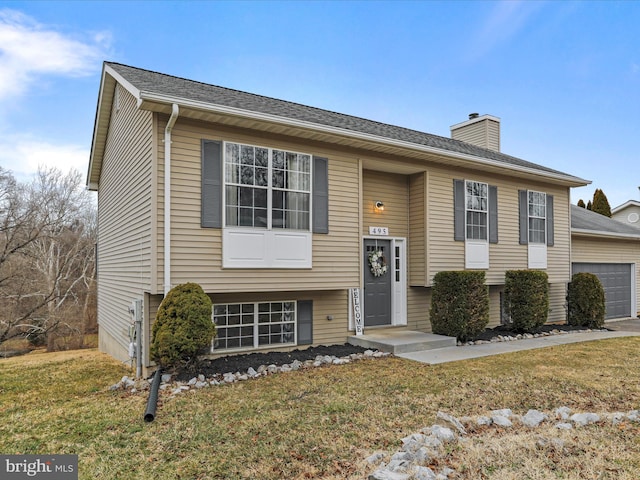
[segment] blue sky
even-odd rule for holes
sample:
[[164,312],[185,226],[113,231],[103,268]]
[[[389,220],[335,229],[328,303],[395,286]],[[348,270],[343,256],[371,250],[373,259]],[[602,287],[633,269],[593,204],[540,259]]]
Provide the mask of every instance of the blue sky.
[[640,2],[490,1],[410,2],[249,2],[125,2],[0,1],[0,164],[22,178],[31,174],[40,165],[54,165],[64,170],[74,167],[86,174],[102,64],[107,60],[407,127],[449,137],[449,126],[467,119],[470,112],[501,117],[503,152],[593,181],[591,185],[572,191],[572,201],[591,199],[595,188],[602,188],[613,207],[631,199],[639,199],[640,120]]

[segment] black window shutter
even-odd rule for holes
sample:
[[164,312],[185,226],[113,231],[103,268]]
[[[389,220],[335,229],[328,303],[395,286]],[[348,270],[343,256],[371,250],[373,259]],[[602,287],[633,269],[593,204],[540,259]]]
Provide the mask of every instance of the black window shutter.
[[489,185],[489,218],[488,216],[489,224],[489,242],[496,244],[498,243],[498,213],[497,190],[497,186]]
[[201,211],[201,226],[205,228],[222,228],[222,142],[209,140],[202,140],[202,170]]
[[547,240],[547,246],[554,246],[554,219],[553,196],[546,194],[546,200]]
[[298,345],[305,345],[312,344],[313,338],[313,301],[309,300],[297,301],[297,329]]
[[464,180],[456,179],[453,180],[454,190],[454,241],[465,241],[466,236],[465,231],[465,189]]
[[329,234],[328,215],[328,162],[327,158],[313,157],[313,220],[312,233]]
[[528,195],[527,190],[519,190],[519,243],[524,245],[528,244]]

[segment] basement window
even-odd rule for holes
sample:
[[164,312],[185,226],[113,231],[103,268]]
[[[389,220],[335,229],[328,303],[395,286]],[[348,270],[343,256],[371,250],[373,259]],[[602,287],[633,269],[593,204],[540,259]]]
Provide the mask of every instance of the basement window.
[[224,350],[251,349],[273,346],[296,345],[296,301],[284,301],[279,302],[216,304],[213,308],[213,320],[216,326],[217,333],[212,345],[212,353]]

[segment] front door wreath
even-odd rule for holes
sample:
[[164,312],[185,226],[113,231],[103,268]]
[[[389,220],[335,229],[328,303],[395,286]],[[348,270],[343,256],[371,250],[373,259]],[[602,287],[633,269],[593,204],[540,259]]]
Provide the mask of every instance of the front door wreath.
[[388,269],[386,258],[381,250],[374,250],[369,253],[368,258],[370,270],[374,277],[380,277],[386,274]]

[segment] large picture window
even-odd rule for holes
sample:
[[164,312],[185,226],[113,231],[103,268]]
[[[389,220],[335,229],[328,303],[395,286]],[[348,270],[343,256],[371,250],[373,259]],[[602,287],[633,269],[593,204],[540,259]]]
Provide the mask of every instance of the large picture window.
[[488,226],[488,185],[484,183],[472,181],[466,181],[466,238],[470,240],[487,240]]
[[227,142],[224,151],[225,205],[225,226],[230,227],[248,227],[270,229],[289,229],[310,231],[311,165],[311,156],[307,154]]
[[528,201],[529,243],[542,244],[547,244],[546,225],[546,213],[547,209],[546,200],[546,194],[541,192],[529,191],[528,194]]
[[213,308],[213,318],[217,331],[212,350],[251,349],[266,346],[296,344],[296,301],[284,301],[282,302],[244,303],[226,304],[216,304]]

